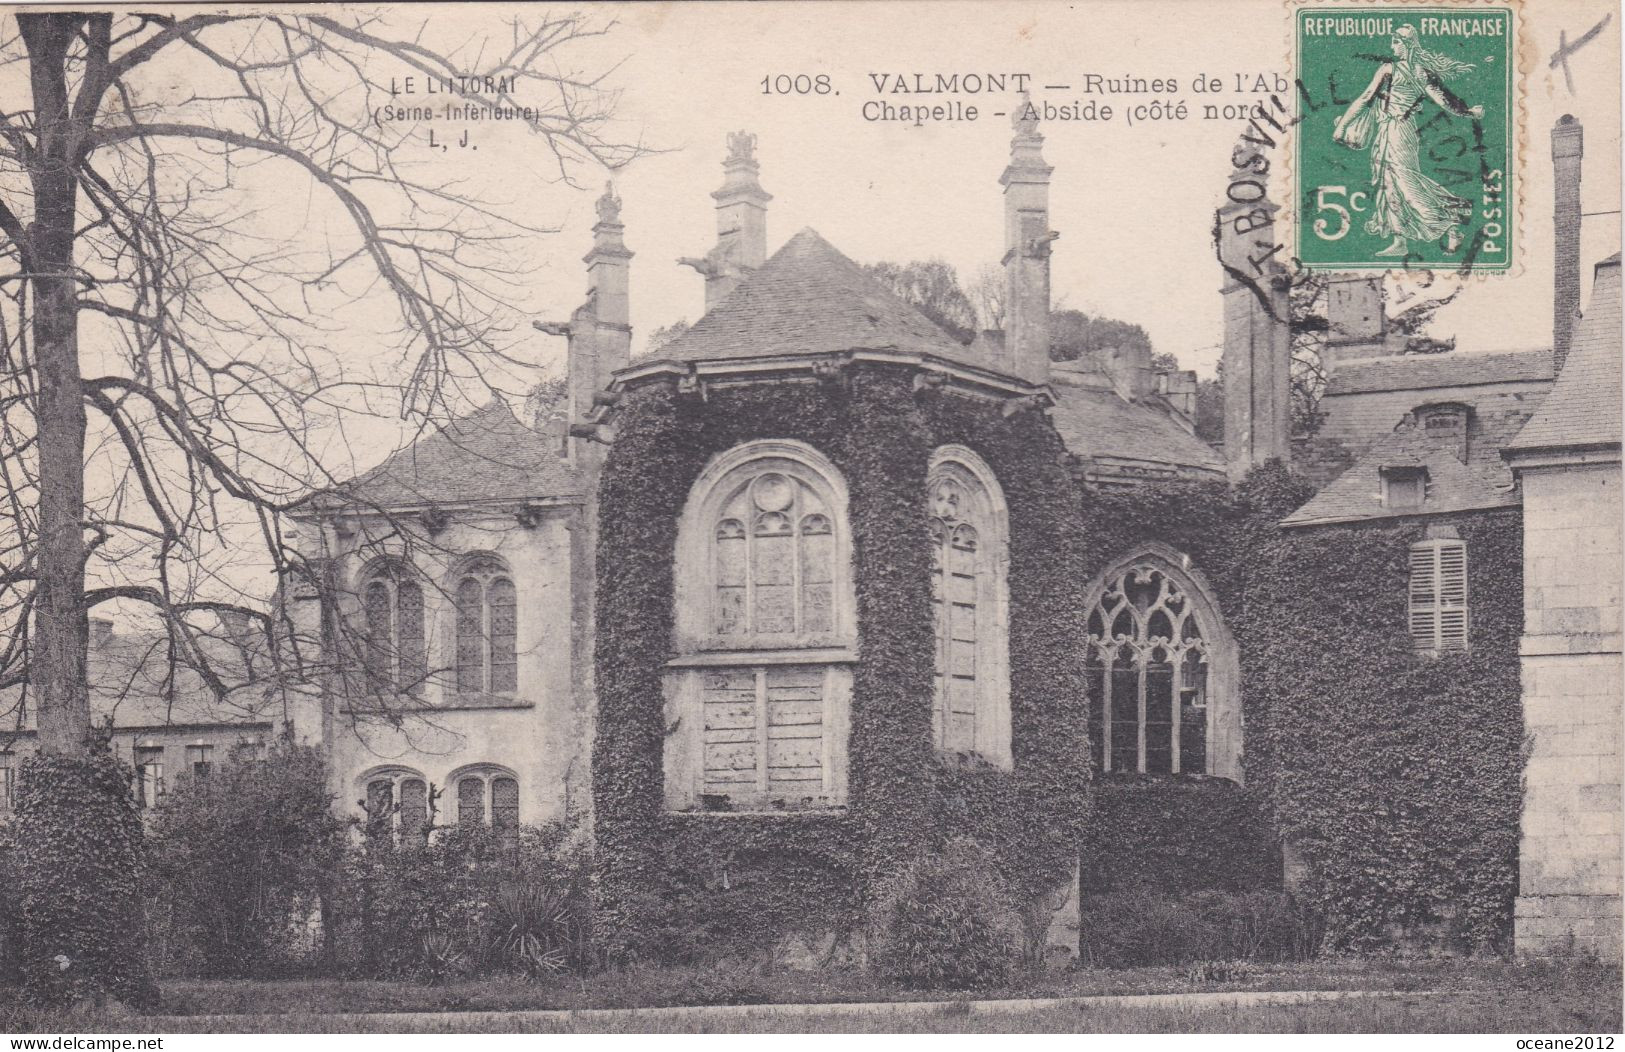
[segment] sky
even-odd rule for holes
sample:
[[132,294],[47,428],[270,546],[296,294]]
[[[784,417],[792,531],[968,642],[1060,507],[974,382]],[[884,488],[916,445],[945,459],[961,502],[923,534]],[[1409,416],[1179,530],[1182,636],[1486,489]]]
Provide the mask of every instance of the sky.
[[[720,185],[726,132],[746,129],[758,134],[762,185],[775,196],[768,213],[770,251],[809,225],[858,262],[943,258],[968,277],[1003,253],[1000,175],[1008,153],[1007,96],[941,96],[980,106],[980,119],[923,126],[862,120],[864,101],[915,102],[920,96],[875,93],[872,75],[954,74],[1029,73],[1039,101],[1140,105],[1170,95],[1083,93],[1089,77],[1176,80],[1183,100],[1233,103],[1256,95],[1197,95],[1189,89],[1195,77],[1287,72],[1290,43],[1286,8],[1276,0],[1098,0],[1086,3],[656,4],[606,10],[620,21],[607,46],[628,56],[614,79],[624,87],[621,114],[667,153],[643,158],[616,177],[633,262],[635,349],[654,327],[701,315],[703,280],[674,259],[701,253],[715,241],[711,193]],[[1061,233],[1053,259],[1054,298],[1061,304],[1141,324],[1158,350],[1174,352],[1186,366],[1210,374],[1221,337],[1219,281],[1208,236],[1240,122],[1192,118],[1182,122],[1070,121],[1042,125],[1052,176],[1051,226]],[[1538,346],[1550,340],[1552,246],[1549,130],[1559,114],[1574,113],[1586,127],[1583,203],[1586,218],[1581,252],[1587,290],[1591,264],[1619,249],[1620,36],[1617,16],[1568,60],[1574,88],[1548,62],[1562,32],[1572,41],[1618,8],[1608,3],[1544,0],[1523,6],[1520,215],[1523,233],[1515,275],[1481,278],[1438,316],[1432,335],[1457,337],[1465,352]],[[590,241],[592,192],[578,194],[556,241],[562,261],[546,277],[562,315],[584,288],[580,275],[559,274]],[[839,96],[763,94],[762,78],[827,74]]]

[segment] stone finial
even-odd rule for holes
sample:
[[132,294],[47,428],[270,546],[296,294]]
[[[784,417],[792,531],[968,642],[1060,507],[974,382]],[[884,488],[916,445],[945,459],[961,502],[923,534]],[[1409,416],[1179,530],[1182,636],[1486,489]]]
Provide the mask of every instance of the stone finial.
[[621,199],[616,195],[612,181],[607,181],[604,193],[596,202],[596,210],[600,223],[618,223],[622,204]]
[[1039,122],[1036,109],[1031,105],[1029,92],[1023,91],[1020,95],[1020,103],[1012,110],[1011,122],[1018,138],[1039,136],[1038,127]]
[[741,166],[758,167],[755,155],[757,136],[747,131],[729,132],[727,136],[728,154],[724,163],[727,167]]

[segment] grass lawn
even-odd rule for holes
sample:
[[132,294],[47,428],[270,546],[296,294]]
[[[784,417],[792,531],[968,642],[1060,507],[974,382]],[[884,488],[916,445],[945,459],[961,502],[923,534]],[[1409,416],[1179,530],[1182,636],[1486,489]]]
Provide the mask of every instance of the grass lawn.
[[[150,1031],[185,1032],[558,1032],[563,1031],[662,1032],[1517,1032],[1618,1033],[1621,1029],[1621,973],[1617,967],[1498,962],[1336,960],[1249,969],[1226,982],[1194,981],[1181,969],[1085,970],[1036,977],[1006,988],[939,996],[881,984],[859,972],[764,972],[742,968],[636,968],[579,980],[538,983],[501,979],[431,986],[383,981],[174,981],[165,984],[161,1022],[120,1010],[46,1015],[0,1002],[0,1032]],[[751,1005],[1053,997],[1250,990],[1386,990],[1382,996],[1293,1004],[1049,1006],[990,1015],[961,1005],[927,1010],[901,1006],[867,1015],[786,1013],[769,1008],[689,1013],[659,1019],[646,1016],[496,1017],[471,1013],[559,1009],[605,1009],[689,1005]],[[355,1013],[464,1013],[425,1019],[356,1016]]]

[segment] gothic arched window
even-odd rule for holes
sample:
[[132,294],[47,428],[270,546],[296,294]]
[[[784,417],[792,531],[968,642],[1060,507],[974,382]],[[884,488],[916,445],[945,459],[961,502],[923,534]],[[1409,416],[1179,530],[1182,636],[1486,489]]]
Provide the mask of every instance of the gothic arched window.
[[827,806],[845,799],[843,752],[855,629],[845,484],[826,458],[801,442],[761,441],[739,446],[715,458],[694,485],[680,523],[676,575],[676,656],[667,683],[668,704],[681,732],[667,736],[667,796],[670,807],[725,810],[784,809]]
[[1007,514],[998,483],[983,461],[965,447],[949,446],[936,451],[928,476],[928,522],[932,561],[932,593],[935,633],[933,730],[937,749],[946,754],[973,754],[1004,767],[1011,763],[1008,667],[1007,579]]
[[387,560],[374,564],[364,573],[360,592],[365,633],[364,658],[371,689],[382,691],[395,690],[413,693],[420,693],[427,670],[424,624],[424,596],[421,584],[409,566],[394,560]]
[[455,688],[458,694],[508,694],[517,691],[517,599],[516,590],[506,565],[494,555],[483,554],[466,559],[456,572],[452,588],[455,608],[454,643]]
[[1214,606],[1180,565],[1188,560],[1148,554],[1118,563],[1097,586],[1089,612],[1085,665],[1090,695],[1089,720],[1095,758],[1102,772],[1158,774],[1199,773],[1239,777],[1240,716],[1235,701],[1237,675],[1234,648]]
[[457,798],[457,821],[459,825],[489,825],[498,832],[516,832],[519,825],[519,786],[514,772],[487,764],[453,773],[452,778]]

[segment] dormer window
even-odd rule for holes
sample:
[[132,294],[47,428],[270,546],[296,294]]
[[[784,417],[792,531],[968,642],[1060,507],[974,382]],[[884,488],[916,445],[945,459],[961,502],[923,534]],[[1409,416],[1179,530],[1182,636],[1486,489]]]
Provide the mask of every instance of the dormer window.
[[1394,465],[1381,468],[1383,506],[1387,508],[1419,508],[1425,503],[1428,477],[1427,468],[1419,466],[1406,466]]
[[1427,439],[1450,444],[1457,459],[1465,464],[1468,454],[1469,406],[1457,403],[1445,403],[1421,407],[1415,411],[1415,417]]

